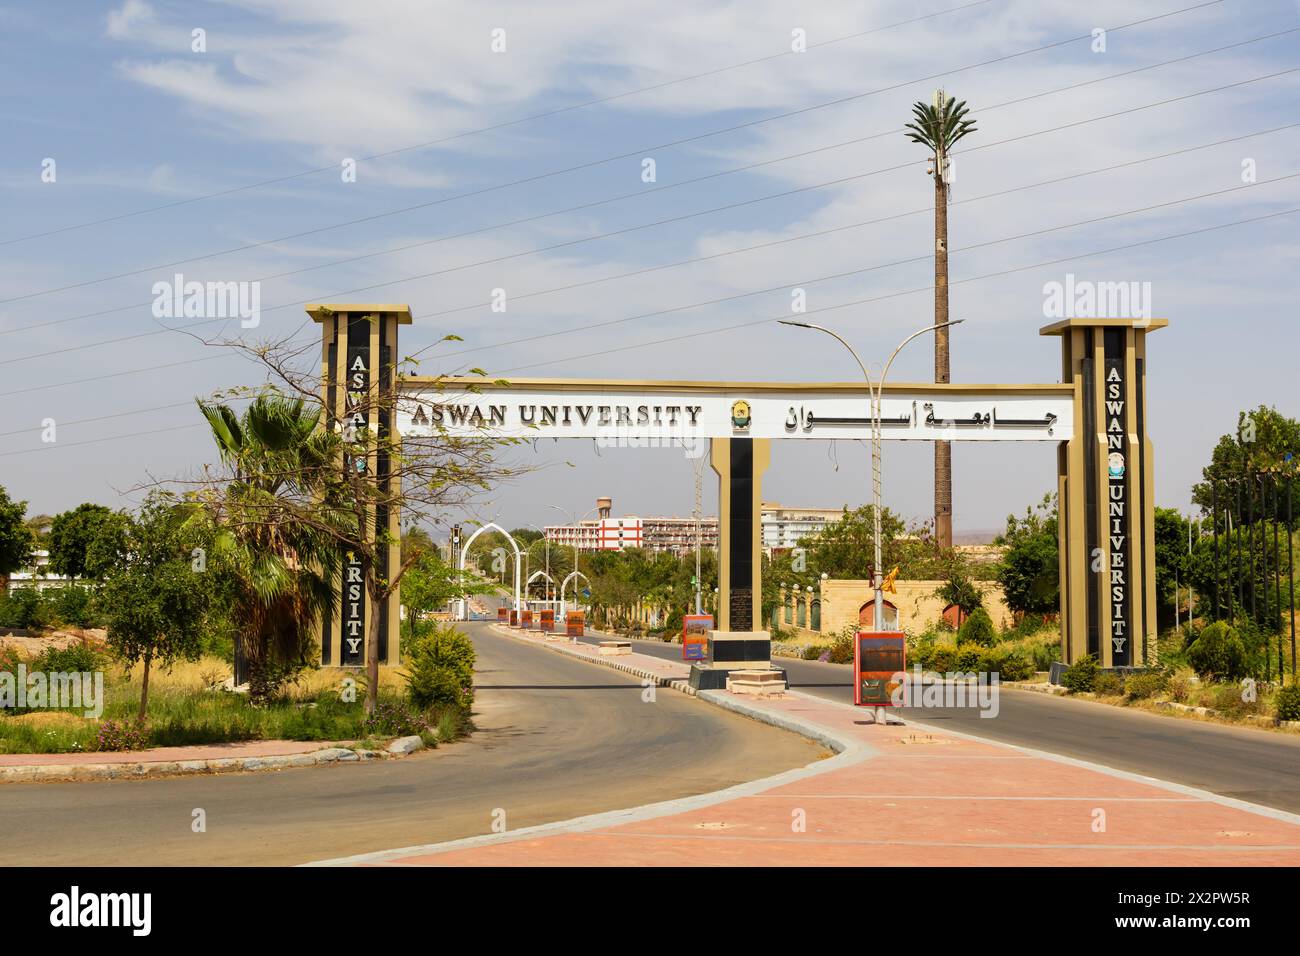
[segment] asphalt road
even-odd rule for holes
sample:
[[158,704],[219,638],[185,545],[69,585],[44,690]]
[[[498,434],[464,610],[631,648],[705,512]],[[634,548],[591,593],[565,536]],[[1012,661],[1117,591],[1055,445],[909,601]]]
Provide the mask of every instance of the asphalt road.
[[[982,719],[974,709],[900,709],[902,718],[1084,760],[1206,790],[1245,801],[1300,813],[1300,737],[1262,729],[1240,728],[1161,715],[1089,701],[1046,696],[1034,692],[1009,689],[1000,695],[999,715]],[[787,671],[792,689],[852,704],[851,666],[780,658],[778,665]],[[636,641],[637,652],[680,660],[681,647],[656,641]]]
[[[464,741],[401,760],[248,774],[94,783],[4,785],[0,791],[0,865],[209,865],[288,864],[490,833],[494,810],[504,810],[509,829],[711,791],[807,764],[827,753],[807,740],[660,688],[653,703],[643,702],[639,680],[493,633],[486,625],[470,625],[478,656],[475,720],[481,730]],[[191,832],[192,810],[206,810],[206,833]]]

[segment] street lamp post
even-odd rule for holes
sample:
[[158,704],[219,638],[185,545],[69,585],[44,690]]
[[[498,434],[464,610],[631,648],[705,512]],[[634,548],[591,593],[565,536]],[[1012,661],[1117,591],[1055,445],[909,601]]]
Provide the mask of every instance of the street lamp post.
[[870,401],[872,432],[873,535],[874,539],[873,583],[875,592],[874,609],[874,631],[879,632],[884,630],[883,601],[881,502],[881,402],[883,386],[892,363],[903,347],[923,334],[958,324],[965,320],[960,319],[930,326],[911,334],[900,343],[885,364],[878,381],[874,386],[866,367],[852,347],[845,339],[831,329],[813,324],[789,320],[779,320],[780,324],[819,331],[828,334],[845,346],[859,366],[867,385]]
[[[569,512],[557,505],[553,504],[549,506],[558,511],[563,515],[570,518],[574,531],[574,565],[573,572],[575,576],[575,599],[578,585],[577,578],[579,559],[579,537],[578,524],[593,512],[599,510],[599,505],[590,509],[579,518],[575,517],[576,512]],[[575,607],[580,607],[580,601],[575,600]],[[561,603],[564,597],[561,593]]]

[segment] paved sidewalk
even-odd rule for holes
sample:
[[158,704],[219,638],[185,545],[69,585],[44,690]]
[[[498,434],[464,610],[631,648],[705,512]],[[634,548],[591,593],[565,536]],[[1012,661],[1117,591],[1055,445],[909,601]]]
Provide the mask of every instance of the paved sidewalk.
[[[973,739],[912,721],[906,726],[875,726],[862,710],[794,692],[762,703],[715,691],[698,695],[711,703],[754,710],[752,715],[787,725],[796,723],[837,741],[842,753],[830,760],[715,795],[607,814],[534,829],[328,862],[380,865],[509,866],[847,865],[1300,866],[1300,817],[1081,762]],[[688,665],[636,654],[604,659],[593,646],[555,643],[564,652],[676,681]]]
[[252,741],[192,746],[151,748],[146,750],[125,752],[79,752],[40,754],[0,754],[0,767],[107,764],[126,764],[202,760],[239,757],[263,757],[310,753],[326,748],[341,746],[341,744],[315,741],[277,741]]

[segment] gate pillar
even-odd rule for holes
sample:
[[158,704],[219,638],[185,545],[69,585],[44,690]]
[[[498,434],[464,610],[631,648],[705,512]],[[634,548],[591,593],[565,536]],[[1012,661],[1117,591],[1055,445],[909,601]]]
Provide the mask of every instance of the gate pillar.
[[[396,387],[395,363],[399,327],[413,322],[406,305],[331,304],[307,306],[306,310],[322,328],[321,399],[334,421],[345,420],[347,411],[372,389],[382,396],[392,396]],[[363,586],[348,578],[359,575],[360,565],[353,555],[345,554],[338,594],[320,622],[321,665],[360,667],[365,665],[365,640],[373,616],[379,614],[379,662],[394,665],[400,660],[400,594],[396,589],[382,607],[373,607]],[[371,515],[377,534],[386,530],[392,539],[376,570],[381,577],[400,565],[400,516],[394,507]],[[358,415],[355,424],[383,435],[394,429],[392,403],[369,401],[365,417]],[[365,466],[380,483],[388,481],[389,463],[373,450]]]
[[1058,526],[1062,655],[1068,665],[1091,653],[1103,667],[1146,666],[1156,663],[1156,634],[1153,451],[1147,428],[1146,377],[1146,334],[1169,324],[1165,319],[1065,319],[1042,328],[1040,334],[1062,337],[1062,381],[1074,384],[1074,438],[1058,445]]

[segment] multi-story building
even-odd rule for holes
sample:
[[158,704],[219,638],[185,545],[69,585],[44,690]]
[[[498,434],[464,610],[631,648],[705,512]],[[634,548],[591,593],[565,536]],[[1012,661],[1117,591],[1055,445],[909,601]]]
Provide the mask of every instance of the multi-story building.
[[[702,516],[698,523],[694,517],[643,517],[637,516],[611,517],[612,498],[600,498],[597,506],[600,517],[581,521],[576,524],[546,526],[546,537],[554,543],[584,551],[617,550],[636,548],[685,554],[694,552],[697,536],[701,547],[716,550],[718,546],[718,522],[715,516]],[[787,508],[778,504],[763,503],[761,516],[762,546],[766,552],[792,548],[804,537],[818,532],[828,523],[840,520],[842,509]]]
[[769,554],[774,550],[787,550],[798,546],[802,539],[819,533],[826,525],[839,521],[843,515],[843,510],[834,508],[788,508],[776,503],[763,502],[762,506],[761,521],[762,549]]

